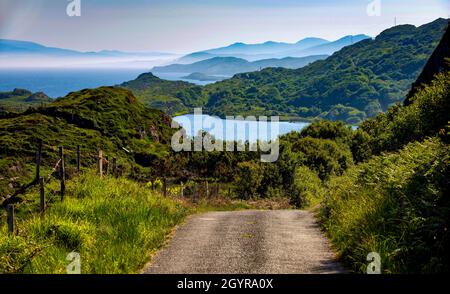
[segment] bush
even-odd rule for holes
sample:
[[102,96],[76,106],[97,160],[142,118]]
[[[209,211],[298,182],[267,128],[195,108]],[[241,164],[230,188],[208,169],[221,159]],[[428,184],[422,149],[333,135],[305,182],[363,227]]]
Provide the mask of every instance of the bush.
[[291,203],[299,208],[303,208],[309,206],[313,206],[319,203],[322,199],[324,190],[322,181],[319,178],[317,174],[305,166],[299,166],[295,171],[295,175],[293,188],[291,192]]
[[374,157],[367,162],[349,169],[344,176],[331,178],[320,214],[324,225],[332,241],[340,252],[345,262],[356,271],[365,272],[367,253],[374,251],[381,255],[383,272],[388,273],[441,273],[450,271],[450,255],[448,251],[450,244],[449,224],[450,206],[450,147],[442,143],[437,139],[432,139],[422,142],[410,143],[398,153]]
[[260,195],[257,193],[263,179],[263,171],[260,163],[247,161],[248,162],[241,162],[237,164],[237,167],[235,179],[234,178],[235,191],[238,195],[239,198],[245,199],[249,199],[253,197],[257,197]]

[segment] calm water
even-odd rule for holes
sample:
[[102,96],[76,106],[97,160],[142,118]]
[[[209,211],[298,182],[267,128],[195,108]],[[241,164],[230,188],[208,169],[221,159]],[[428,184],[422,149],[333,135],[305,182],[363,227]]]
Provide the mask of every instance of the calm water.
[[53,98],[64,96],[70,92],[88,88],[93,88],[101,86],[110,86],[134,79],[141,73],[148,71],[144,69],[6,69],[0,69],[0,91],[10,91],[16,88],[21,88],[29,90],[33,92],[41,91]]
[[216,138],[222,140],[238,140],[254,142],[258,139],[265,140],[273,139],[281,135],[294,131],[299,131],[310,124],[306,122],[271,122],[269,117],[267,122],[260,121],[256,122],[252,122],[237,120],[229,120],[227,124],[234,125],[234,127],[226,127],[226,121],[223,119],[207,115],[200,115],[189,114],[175,117],[174,120],[180,124],[186,131],[189,136],[193,136],[202,130],[211,134]]
[[152,73],[156,76],[162,79],[174,81],[179,80],[195,84],[200,85],[205,85],[216,82],[214,81],[203,81],[187,79],[182,78],[190,74],[188,73]]

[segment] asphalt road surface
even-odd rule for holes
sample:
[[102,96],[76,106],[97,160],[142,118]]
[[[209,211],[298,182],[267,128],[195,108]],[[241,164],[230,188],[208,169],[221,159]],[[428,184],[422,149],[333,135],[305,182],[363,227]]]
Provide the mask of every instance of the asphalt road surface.
[[164,274],[168,273],[187,274],[206,274],[210,273],[233,274],[320,273],[342,273],[342,269],[336,261],[326,238],[320,230],[313,215],[309,211],[289,210],[280,210],[266,211],[249,210],[230,212],[210,212],[192,216],[187,219],[186,223],[177,229],[173,238],[164,249],[157,253],[150,263],[144,268],[143,273],[152,274]]

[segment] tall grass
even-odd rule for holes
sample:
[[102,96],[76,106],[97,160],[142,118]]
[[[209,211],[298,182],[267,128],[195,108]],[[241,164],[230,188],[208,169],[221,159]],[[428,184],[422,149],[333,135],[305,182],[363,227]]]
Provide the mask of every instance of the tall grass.
[[382,270],[386,273],[437,273],[450,271],[450,258],[448,249],[450,245],[449,223],[450,219],[450,199],[449,195],[450,179],[450,147],[436,138],[420,142],[410,143],[397,153],[387,154],[375,157],[367,162],[351,168],[342,176],[331,178],[321,209],[320,216],[324,226],[333,243],[347,265],[357,272],[365,272],[367,263],[366,258],[368,253],[374,251],[381,255]]
[[[30,200],[20,208],[17,220],[18,233],[14,236],[8,236],[5,226],[1,227],[0,244],[0,272],[9,273],[21,272],[26,273],[65,273],[68,262],[65,257],[73,250],[81,255],[81,273],[133,273],[139,270],[156,250],[162,246],[171,229],[189,213],[190,209],[180,201],[164,198],[135,182],[127,179],[108,177],[101,179],[91,172],[67,183],[67,194],[63,202],[55,201],[51,202],[44,217],[40,218],[31,206],[38,207],[35,200]],[[54,196],[49,188],[46,197]]]

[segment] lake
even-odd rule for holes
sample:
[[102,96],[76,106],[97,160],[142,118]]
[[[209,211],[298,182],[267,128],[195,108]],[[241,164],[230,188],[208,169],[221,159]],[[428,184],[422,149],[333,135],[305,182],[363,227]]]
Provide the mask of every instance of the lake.
[[[311,123],[305,122],[287,122],[283,121],[279,122],[271,122],[269,117],[267,122],[262,121],[252,122],[232,119],[234,120],[227,120],[208,115],[201,114],[203,115],[186,114],[172,118],[186,130],[187,135],[192,136],[196,135],[201,130],[209,133],[217,139],[224,140],[230,140],[256,142],[258,138],[264,140],[274,139],[281,135],[294,131],[300,131]],[[228,121],[229,127],[226,126]]]

